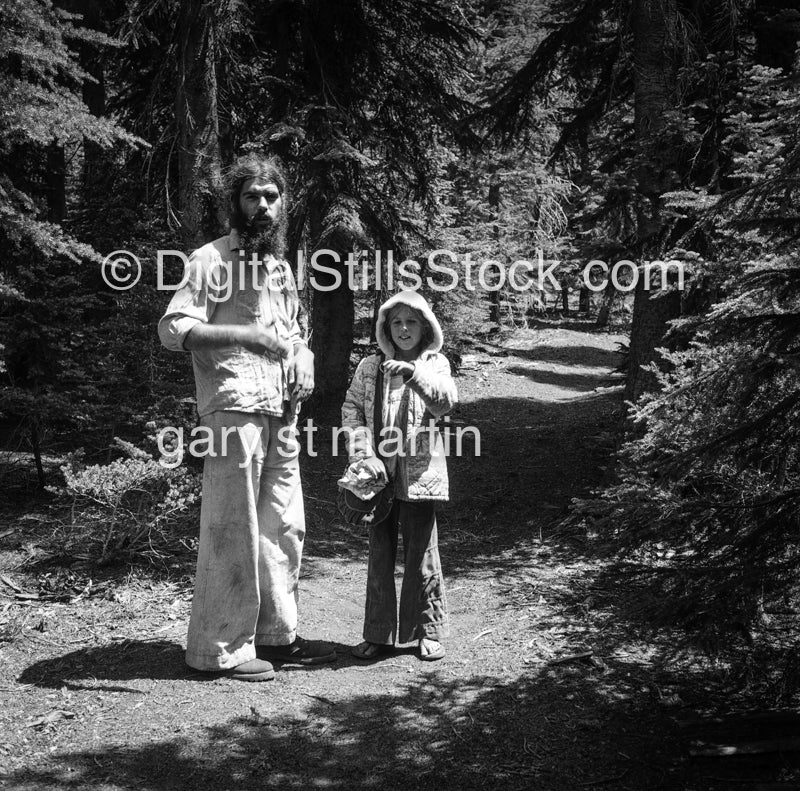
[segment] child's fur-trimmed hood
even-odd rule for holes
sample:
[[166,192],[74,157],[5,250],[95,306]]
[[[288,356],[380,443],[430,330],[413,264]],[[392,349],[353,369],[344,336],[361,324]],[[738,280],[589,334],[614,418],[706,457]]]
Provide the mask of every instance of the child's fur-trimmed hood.
[[381,350],[387,358],[393,358],[395,354],[395,348],[392,342],[389,329],[386,325],[386,321],[389,311],[397,305],[405,305],[419,311],[431,327],[433,338],[421,352],[435,353],[441,350],[443,343],[443,334],[439,323],[427,302],[416,290],[402,290],[383,303],[380,308],[376,325],[376,339]]

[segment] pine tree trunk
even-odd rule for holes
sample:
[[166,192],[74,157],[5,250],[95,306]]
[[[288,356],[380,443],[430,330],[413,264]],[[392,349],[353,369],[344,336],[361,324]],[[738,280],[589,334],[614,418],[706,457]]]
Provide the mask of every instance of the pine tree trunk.
[[33,420],[30,424],[30,440],[40,488],[44,489],[46,485],[46,479],[42,459],[38,426]]
[[[502,250],[501,221],[500,215],[502,203],[501,190],[501,183],[499,177],[496,173],[492,173],[490,177],[488,195],[488,203],[495,215],[496,222],[493,225],[492,231],[495,244],[495,249]],[[500,296],[500,289],[489,291],[489,321],[500,329],[501,323]]]
[[681,301],[680,292],[674,290],[651,299],[652,291],[645,290],[640,281],[635,292],[630,344],[629,371],[625,394],[626,400],[636,401],[643,393],[656,389],[657,381],[654,372],[642,368],[659,359],[656,349],[661,345],[670,320],[680,315]]
[[595,325],[598,328],[604,328],[608,326],[611,311],[617,294],[617,290],[610,278],[604,289],[601,303]]
[[[319,409],[335,411],[339,409],[348,386],[350,354],[352,349],[354,314],[353,294],[347,282],[347,271],[343,264],[334,264],[333,259],[325,260],[320,256],[319,263],[336,269],[342,274],[342,284],[335,290],[324,292],[318,288],[313,291],[313,321],[312,350],[315,355],[315,379],[314,408],[315,414],[319,414]],[[334,277],[318,272],[315,276],[320,286],[327,286],[333,283]]]
[[[86,58],[87,64],[81,56],[81,65],[97,82],[84,81],[83,90],[83,99],[92,115],[99,117],[106,113],[105,75],[103,62],[97,58]],[[89,189],[102,177],[105,172],[104,164],[105,160],[102,147],[93,141],[84,138],[83,151],[84,155],[83,168],[83,183],[85,189]]]
[[[82,100],[93,116],[100,117],[106,114],[105,66],[105,54],[94,45],[79,42],[76,47],[81,67],[93,80],[85,79],[82,86]],[[109,34],[111,31],[103,16],[104,6],[97,0],[59,0],[57,5],[70,12],[81,16],[80,26]],[[83,138],[83,181],[84,189],[91,190],[93,186],[108,170],[104,167],[103,147],[93,141]],[[106,12],[110,17],[113,13],[105,6]]]
[[60,224],[64,221],[66,213],[66,160],[63,146],[54,142],[47,149],[47,170],[46,174],[47,186],[47,218],[50,223]]
[[[660,196],[672,187],[675,152],[663,135],[671,112],[675,110],[677,103],[669,30],[671,19],[678,15],[672,0],[635,0],[633,15],[633,57],[635,77],[634,122],[640,161],[636,174],[638,193],[637,231],[642,256],[654,252],[663,224]],[[654,387],[654,375],[642,369],[656,358],[655,350],[660,344],[668,328],[667,322],[680,314],[680,300],[677,292],[652,300],[641,276],[635,289],[630,347],[629,370],[625,396],[627,400],[635,400],[641,393]]]
[[588,313],[591,308],[591,292],[589,288],[584,285],[581,285],[579,293],[579,304],[578,309],[579,313]]
[[220,191],[221,173],[221,152],[217,96],[217,58],[225,49],[227,3],[213,4],[181,0],[178,24],[178,85],[175,101],[175,112],[178,125],[177,153],[178,169],[178,210],[185,248],[194,248],[219,235],[223,228],[226,210]]
[[[348,386],[350,370],[350,355],[352,350],[354,317],[354,296],[348,281],[348,270],[344,263],[347,255],[346,251],[338,250],[339,263],[331,256],[317,256],[319,266],[335,270],[339,273],[340,281],[338,287],[332,290],[322,290],[334,285],[336,279],[334,275],[321,271],[311,271],[317,286],[312,288],[312,339],[311,348],[315,355],[315,389],[310,410],[318,417],[324,415],[337,416]],[[325,207],[315,205],[310,212],[310,235],[312,240],[319,240],[321,236]],[[329,239],[325,244],[325,248],[333,250],[334,246]]]

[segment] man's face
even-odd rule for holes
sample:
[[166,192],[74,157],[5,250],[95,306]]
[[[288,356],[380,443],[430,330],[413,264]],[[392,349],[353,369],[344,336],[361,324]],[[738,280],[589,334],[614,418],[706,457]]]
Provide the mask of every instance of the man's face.
[[246,181],[242,186],[239,199],[239,207],[247,228],[253,232],[265,230],[278,222],[283,210],[282,198],[277,185],[263,178],[256,178]]
[[282,196],[277,185],[266,178],[256,177],[243,183],[239,196],[238,204],[231,219],[231,225],[239,230],[243,249],[262,258],[268,255],[282,256],[285,244],[286,222]]

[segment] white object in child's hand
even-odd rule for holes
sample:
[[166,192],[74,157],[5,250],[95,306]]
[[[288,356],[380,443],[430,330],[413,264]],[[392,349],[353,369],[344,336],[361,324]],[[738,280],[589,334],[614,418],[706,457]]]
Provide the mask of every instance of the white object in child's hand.
[[339,486],[352,492],[361,499],[366,501],[371,499],[386,486],[385,477],[378,476],[370,469],[363,464],[361,459],[349,465],[342,478],[336,482]]

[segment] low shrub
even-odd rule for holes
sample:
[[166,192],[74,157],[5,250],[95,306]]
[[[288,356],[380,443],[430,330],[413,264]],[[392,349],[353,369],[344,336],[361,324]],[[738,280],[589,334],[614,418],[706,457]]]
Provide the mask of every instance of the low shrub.
[[145,451],[117,438],[114,445],[126,455],[104,465],[83,465],[80,453],[73,454],[61,468],[65,482],[64,487],[50,490],[71,502],[71,525],[73,536],[77,533],[97,545],[98,565],[105,565],[121,559],[125,555],[146,554],[152,557],[163,558],[171,553],[170,547],[180,540],[177,529],[179,521],[196,523],[201,483],[199,474],[182,467],[167,468]]

